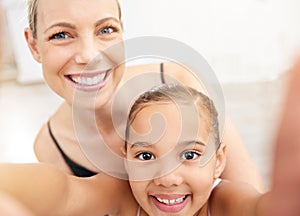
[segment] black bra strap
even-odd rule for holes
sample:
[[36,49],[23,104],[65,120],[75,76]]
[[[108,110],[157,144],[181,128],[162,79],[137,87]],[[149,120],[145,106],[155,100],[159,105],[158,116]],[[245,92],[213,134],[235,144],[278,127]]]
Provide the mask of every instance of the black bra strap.
[[75,162],[67,156],[61,148],[53,134],[50,126],[50,122],[49,120],[47,124],[48,126],[48,130],[51,137],[53,141],[57,147],[67,165],[68,165],[74,175],[80,177],[88,177],[98,174],[94,172],[89,170],[84,167],[83,167]]
[[160,63],[160,74],[162,83],[165,84],[166,82],[165,83],[164,72],[164,67],[163,63]]
[[65,158],[69,158],[67,156],[63,151],[57,141],[52,132],[50,125],[50,121],[48,121],[47,124],[49,133],[52,139],[59,151],[65,160]]

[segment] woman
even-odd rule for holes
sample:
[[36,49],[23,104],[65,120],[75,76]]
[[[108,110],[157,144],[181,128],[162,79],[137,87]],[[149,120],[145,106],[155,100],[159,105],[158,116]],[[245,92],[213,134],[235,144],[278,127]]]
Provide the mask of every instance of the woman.
[[[184,84],[199,88],[199,84],[191,82],[191,75],[182,67],[172,63],[144,65],[131,67],[126,67],[122,64],[118,64],[120,59],[114,59],[114,55],[105,51],[111,46],[122,43],[122,36],[123,32],[120,7],[116,0],[91,0],[87,3],[83,0],[28,0],[29,6],[29,28],[25,28],[25,38],[35,60],[42,64],[43,74],[46,82],[52,90],[66,100],[40,131],[35,142],[35,150],[37,157],[40,161],[50,163],[71,174],[84,177],[92,176],[101,185],[97,191],[99,195],[105,190],[111,191],[118,190],[122,187],[127,188],[129,183],[124,180],[115,178],[99,170],[84,154],[78,140],[78,133],[74,124],[74,110],[95,114],[94,118],[97,124],[97,128],[103,140],[115,154],[122,155],[121,148],[123,140],[115,130],[111,113],[112,99],[117,89],[122,87],[127,81],[144,72],[157,71],[157,84],[161,84],[159,72],[173,78]],[[260,191],[264,190],[262,181],[239,136],[231,122],[227,118],[223,141],[229,143],[228,152],[228,163],[223,174],[222,178],[247,182],[253,185]],[[73,97],[98,92],[93,99],[93,104],[80,100],[74,102]],[[124,107],[119,107],[118,112],[125,112]],[[103,205],[108,211],[113,208]],[[121,45],[118,54],[123,52]],[[82,127],[88,129],[89,124]]]

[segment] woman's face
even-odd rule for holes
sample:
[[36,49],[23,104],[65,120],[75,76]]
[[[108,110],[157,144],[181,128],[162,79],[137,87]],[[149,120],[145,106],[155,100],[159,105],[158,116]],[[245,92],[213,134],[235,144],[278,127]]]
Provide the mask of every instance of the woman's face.
[[[211,192],[214,179],[220,175],[224,161],[222,155],[214,155],[206,165],[201,167],[199,162],[201,155],[203,155],[207,144],[206,142],[208,135],[206,130],[198,131],[197,135],[190,132],[190,128],[185,128],[181,125],[182,121],[181,117],[178,113],[178,107],[171,103],[167,104],[152,104],[139,111],[131,125],[129,133],[129,142],[127,148],[127,159],[131,161],[139,162],[140,169],[146,172],[160,173],[159,177],[151,178],[140,181],[133,181],[131,170],[138,171],[136,167],[131,169],[130,165],[127,166],[131,186],[134,196],[144,210],[150,215],[194,215],[206,204]],[[155,121],[155,116],[158,112],[163,118],[163,122],[159,125],[159,120]],[[159,136],[157,132],[152,132],[158,128],[162,128],[163,124],[164,129]],[[180,165],[176,167],[170,166],[175,160],[180,161]],[[187,122],[194,127],[194,118]],[[156,171],[150,170],[150,166],[155,167]],[[162,158],[169,158],[166,160],[162,160],[158,162]],[[164,168],[169,167],[169,172]],[[165,173],[159,172],[163,169]],[[153,163],[159,163],[154,166]],[[170,154],[173,150],[173,155]],[[169,153],[170,157],[166,156]]]
[[[118,5],[115,0],[43,0],[39,0],[37,11],[37,19],[36,23],[37,33],[36,39],[32,37],[30,30],[26,29],[25,34],[28,44],[35,59],[41,63],[45,80],[50,87],[70,104],[74,102],[74,96],[80,95],[83,96],[93,95],[91,106],[92,105],[100,106],[108,102],[121,79],[123,72],[123,65],[119,65],[122,61],[124,51],[122,45],[113,50],[105,50],[115,44],[122,42],[122,25],[119,19]],[[80,102],[86,105],[85,101]]]

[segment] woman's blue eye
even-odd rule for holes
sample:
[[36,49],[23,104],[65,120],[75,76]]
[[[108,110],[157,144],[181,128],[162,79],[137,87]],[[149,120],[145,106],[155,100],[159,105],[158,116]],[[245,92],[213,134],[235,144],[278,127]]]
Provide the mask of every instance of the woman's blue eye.
[[150,153],[146,152],[144,152],[137,155],[137,157],[141,160],[151,160],[155,159],[154,155]]
[[64,39],[68,38],[68,35],[64,32],[59,32],[61,33],[57,33],[51,36],[50,39]]
[[111,27],[105,27],[107,28],[103,28],[101,31],[102,34],[110,34],[114,32],[114,29]]
[[184,152],[181,156],[181,159],[186,160],[194,160],[201,156],[199,153],[192,151],[186,151],[188,152]]

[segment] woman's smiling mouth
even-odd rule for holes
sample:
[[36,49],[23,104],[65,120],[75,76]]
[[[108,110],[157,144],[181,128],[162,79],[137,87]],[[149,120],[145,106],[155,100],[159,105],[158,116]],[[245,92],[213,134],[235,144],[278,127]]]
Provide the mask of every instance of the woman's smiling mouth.
[[65,76],[69,82],[70,81],[73,86],[77,88],[76,89],[84,91],[93,91],[98,90],[104,86],[108,78],[112,71],[111,69],[110,69],[103,72],[98,73],[94,72],[93,73],[89,72],[84,72],[80,74],[73,74],[65,75]]

